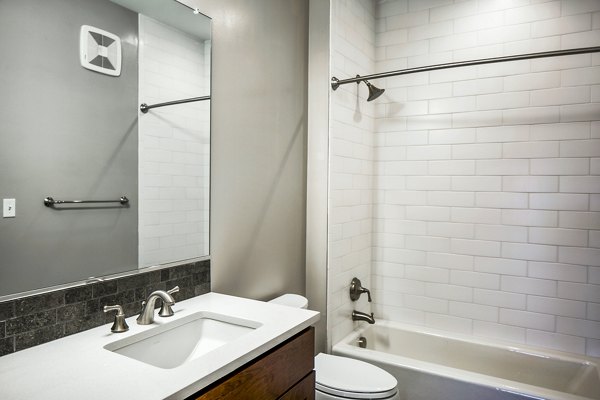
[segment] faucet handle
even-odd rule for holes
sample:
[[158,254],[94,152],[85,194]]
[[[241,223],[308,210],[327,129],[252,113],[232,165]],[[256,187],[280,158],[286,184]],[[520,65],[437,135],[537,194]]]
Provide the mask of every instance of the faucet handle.
[[368,302],[372,302],[370,291],[362,286],[361,282],[358,278],[354,277],[351,282],[349,292],[351,300],[354,301],[358,300],[361,294],[363,293],[367,293],[368,298]]
[[[174,315],[174,313],[170,304],[168,304],[163,301],[158,315],[162,317],[169,317]],[[180,289],[179,286],[176,286],[166,292],[171,295],[174,293],[178,293]]]
[[110,306],[104,306],[103,311],[106,313],[112,311],[117,311],[114,322],[111,328],[111,332],[116,333],[126,332],[129,328],[125,320],[125,315],[123,309],[121,305],[114,305]]

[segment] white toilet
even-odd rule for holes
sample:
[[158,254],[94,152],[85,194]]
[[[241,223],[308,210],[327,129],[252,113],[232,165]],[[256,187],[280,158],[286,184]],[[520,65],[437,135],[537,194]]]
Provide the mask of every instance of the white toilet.
[[[399,400],[400,398],[397,388],[397,380],[385,370],[368,363],[350,358],[331,355],[320,352],[315,358],[316,384],[316,400],[353,399],[376,399]],[[272,303],[299,308],[307,308],[308,302],[305,297],[294,294],[285,294],[270,301]]]

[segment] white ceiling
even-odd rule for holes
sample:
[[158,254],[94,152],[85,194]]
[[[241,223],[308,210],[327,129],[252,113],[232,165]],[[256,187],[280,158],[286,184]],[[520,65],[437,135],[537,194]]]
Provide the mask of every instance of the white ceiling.
[[174,27],[195,37],[202,41],[210,39],[211,35],[211,19],[203,14],[194,14],[193,10],[175,0],[110,0],[113,2],[136,12],[143,14],[168,25]]

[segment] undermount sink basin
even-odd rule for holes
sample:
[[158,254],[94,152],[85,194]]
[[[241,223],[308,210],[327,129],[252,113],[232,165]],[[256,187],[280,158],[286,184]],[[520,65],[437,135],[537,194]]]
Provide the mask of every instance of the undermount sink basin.
[[258,322],[231,317],[226,315],[207,312],[198,312],[185,317],[111,343],[104,346],[105,349],[160,368],[169,369],[177,367],[201,356],[249,333],[262,325]]

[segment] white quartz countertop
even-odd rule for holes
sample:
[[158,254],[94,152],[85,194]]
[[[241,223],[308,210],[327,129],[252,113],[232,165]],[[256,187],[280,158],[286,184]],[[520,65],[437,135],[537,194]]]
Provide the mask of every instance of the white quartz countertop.
[[[35,399],[56,400],[83,399],[89,400],[124,399],[184,399],[317,322],[319,318],[319,312],[295,308],[215,293],[210,293],[177,303],[172,307],[176,314],[169,318],[156,317],[153,325],[138,325],[133,317],[126,319],[130,329],[124,333],[111,333],[109,324],[5,356],[0,357],[0,400]],[[198,358],[172,369],[162,369],[107,350],[103,347],[113,342],[190,315],[197,312],[216,313],[260,323],[260,327],[233,341]]]

